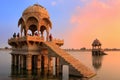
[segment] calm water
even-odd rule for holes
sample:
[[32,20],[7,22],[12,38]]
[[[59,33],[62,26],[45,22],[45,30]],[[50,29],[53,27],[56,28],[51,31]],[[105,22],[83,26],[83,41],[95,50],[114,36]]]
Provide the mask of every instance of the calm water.
[[[97,57],[95,57],[91,56],[91,52],[69,52],[72,56],[76,58],[82,62],[91,69],[95,71],[97,74],[96,76],[90,79],[91,80],[120,80],[120,52],[106,52],[108,55]],[[12,76],[11,63],[11,57],[10,53],[9,55],[10,51],[0,51],[0,80],[61,80],[61,77],[54,77],[56,76],[52,77],[54,76],[50,77],[44,76],[40,77],[40,76],[38,77],[37,75],[27,76],[21,75],[23,76]],[[79,79],[75,79],[71,77],[70,76],[70,80],[81,80]]]

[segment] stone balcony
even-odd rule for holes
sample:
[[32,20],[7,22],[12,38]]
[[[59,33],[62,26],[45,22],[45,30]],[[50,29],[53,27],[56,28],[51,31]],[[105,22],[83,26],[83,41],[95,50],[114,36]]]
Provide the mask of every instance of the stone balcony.
[[17,38],[19,37],[13,38],[8,39],[8,43],[17,42],[25,41],[29,41],[42,42],[44,41],[44,38],[37,36],[24,36],[22,37],[21,37]]
[[[46,42],[44,39],[44,37],[36,36],[22,36],[24,37],[20,37],[12,38],[8,39],[8,44],[12,46],[13,48],[18,49],[16,48],[22,49],[22,47],[26,46],[27,49],[28,47],[29,44],[29,48],[30,48],[34,46],[35,47],[36,45],[36,49],[39,48],[39,44],[42,42]],[[64,44],[64,40],[57,39],[53,39],[51,42],[55,43],[56,45],[61,46]]]

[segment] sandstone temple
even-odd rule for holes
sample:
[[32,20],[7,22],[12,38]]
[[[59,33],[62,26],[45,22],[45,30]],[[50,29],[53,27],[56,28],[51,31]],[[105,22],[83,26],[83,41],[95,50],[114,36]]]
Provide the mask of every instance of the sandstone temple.
[[[13,37],[9,39],[8,38],[8,43],[12,48],[11,57],[12,55],[12,65],[13,67],[17,67],[19,69],[24,69],[30,72],[31,70],[36,69],[39,71],[45,72],[43,71],[46,70],[47,70],[49,74],[53,73],[58,74],[62,73],[62,69],[63,65],[68,65],[69,67],[69,75],[71,75],[83,77],[89,78],[95,75],[95,73],[88,68],[75,58],[73,57],[62,49],[60,47],[64,44],[64,40],[52,38],[51,40],[49,39],[50,31],[52,28],[52,24],[48,11],[42,6],[38,4],[33,4],[35,5],[30,6],[26,9],[23,12],[18,22],[18,27],[20,28],[20,32],[18,34],[14,33]],[[54,71],[53,68],[53,67],[56,67]]]
[[106,53],[104,53],[103,49],[100,47],[102,46],[101,42],[97,39],[95,39],[92,44],[92,55],[106,55]]

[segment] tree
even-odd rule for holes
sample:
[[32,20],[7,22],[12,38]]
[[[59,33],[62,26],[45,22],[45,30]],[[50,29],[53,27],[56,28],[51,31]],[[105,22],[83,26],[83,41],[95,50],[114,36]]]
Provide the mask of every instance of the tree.
[[5,49],[10,49],[7,47],[5,47]]
[[86,50],[86,48],[84,47],[79,50]]

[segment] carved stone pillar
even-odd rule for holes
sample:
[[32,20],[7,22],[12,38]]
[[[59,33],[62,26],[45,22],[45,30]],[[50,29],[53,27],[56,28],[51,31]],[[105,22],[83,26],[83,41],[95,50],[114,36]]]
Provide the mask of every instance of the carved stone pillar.
[[12,66],[15,66],[15,55],[13,54],[11,54],[11,58],[12,56],[11,60]]
[[41,26],[39,22],[37,27],[38,35],[39,37],[40,35],[40,26]]
[[41,67],[41,55],[38,55],[37,58],[37,69],[40,69]]
[[47,68],[48,68],[48,55],[44,55],[44,67]]
[[16,60],[15,64],[18,69],[19,66],[19,56],[20,55],[16,54]]
[[23,69],[26,69],[26,55],[23,55]]
[[14,56],[14,66],[17,66],[16,61],[17,59],[15,58],[17,58],[15,53]]
[[46,36],[46,41],[49,41],[49,28],[47,28],[46,31],[47,35]]
[[49,57],[48,60],[48,69],[51,73],[52,71],[53,66],[52,57]]
[[23,57],[25,56],[21,55],[20,56],[20,68],[24,68],[24,59],[23,61],[24,58]]
[[60,61],[59,57],[56,57],[56,75],[59,75],[60,70],[59,72],[60,68]]
[[28,54],[27,56],[26,54],[26,68],[27,70],[31,70],[32,68],[32,55]]
[[27,26],[25,30],[24,35],[27,36],[28,28],[27,24],[26,26]]

